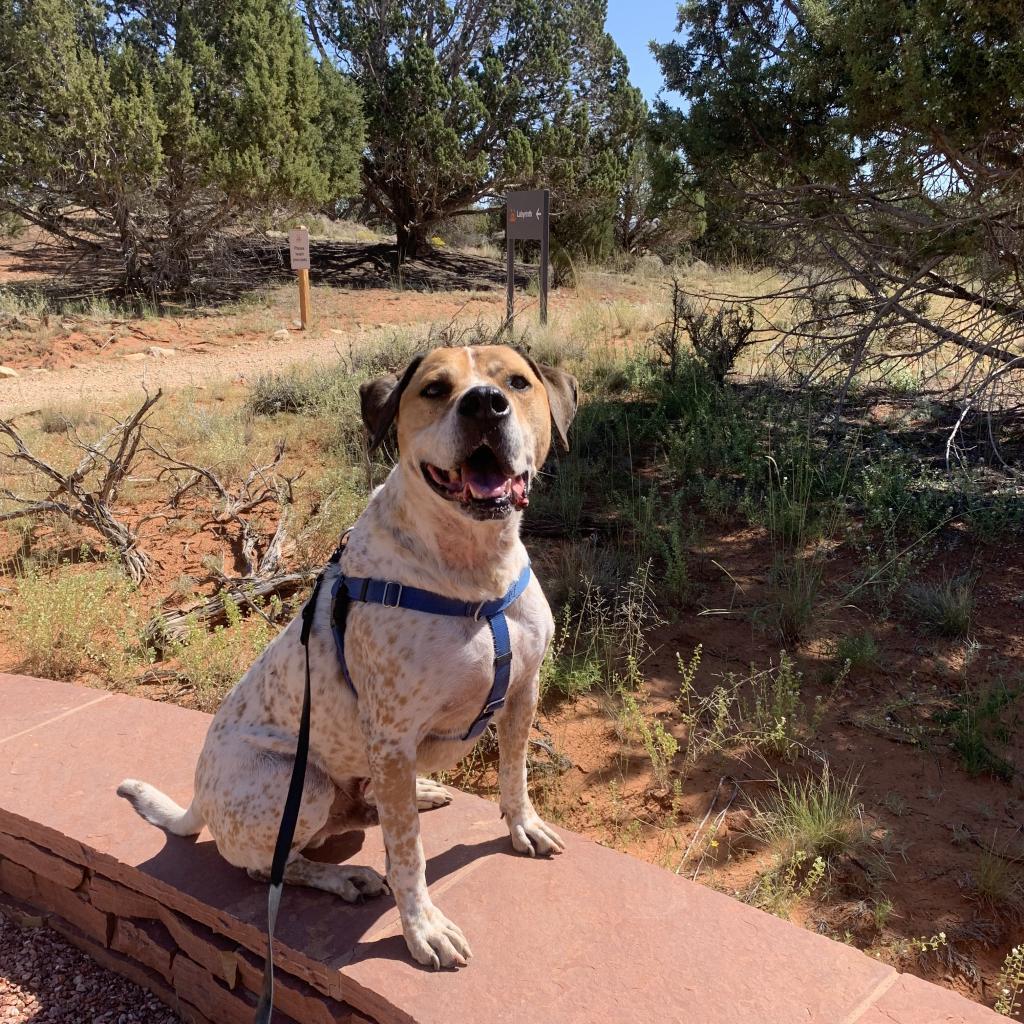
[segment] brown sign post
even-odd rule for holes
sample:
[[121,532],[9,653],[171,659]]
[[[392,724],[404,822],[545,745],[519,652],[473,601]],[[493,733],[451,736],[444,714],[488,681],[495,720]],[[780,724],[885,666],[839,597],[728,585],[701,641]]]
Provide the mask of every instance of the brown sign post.
[[299,291],[300,319],[302,329],[306,329],[310,319],[310,280],[309,276],[310,258],[309,231],[305,226],[301,226],[289,230],[289,252],[291,269],[297,273]]
[[544,189],[508,193],[506,197],[507,300],[507,323],[512,324],[514,313],[514,248],[516,240],[539,240],[541,244],[539,289],[540,293],[540,321],[541,325],[547,324],[548,285],[550,192]]

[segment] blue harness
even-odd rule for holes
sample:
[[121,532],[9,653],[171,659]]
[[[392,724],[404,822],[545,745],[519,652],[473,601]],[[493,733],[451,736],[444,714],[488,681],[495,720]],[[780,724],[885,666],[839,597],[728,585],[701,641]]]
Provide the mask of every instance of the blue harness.
[[476,739],[486,728],[495,713],[504,706],[511,675],[512,649],[505,612],[525,591],[532,577],[531,566],[527,564],[520,576],[503,596],[494,600],[475,603],[456,600],[425,590],[389,581],[340,575],[334,585],[332,593],[332,627],[343,677],[354,694],[359,697],[350,675],[345,654],[345,621],[349,602],[354,601],[442,616],[469,618],[475,621],[486,620],[491,632],[494,650],[493,680],[490,692],[482,709],[464,735],[452,738],[467,740]]

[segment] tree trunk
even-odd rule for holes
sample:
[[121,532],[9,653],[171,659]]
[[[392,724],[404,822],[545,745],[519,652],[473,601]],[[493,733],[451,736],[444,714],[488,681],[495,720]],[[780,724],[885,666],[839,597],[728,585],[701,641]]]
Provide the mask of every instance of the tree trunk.
[[396,227],[396,231],[398,254],[400,262],[421,257],[431,251],[431,246],[428,240],[426,225],[411,223],[398,223]]

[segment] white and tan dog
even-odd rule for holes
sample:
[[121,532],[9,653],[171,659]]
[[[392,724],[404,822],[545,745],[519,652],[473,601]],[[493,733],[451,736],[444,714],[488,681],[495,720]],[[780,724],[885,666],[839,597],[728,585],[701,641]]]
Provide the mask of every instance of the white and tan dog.
[[[343,680],[331,628],[331,586],[339,570],[332,565],[315,610],[309,650],[312,686],[310,752],[301,808],[285,881],[324,889],[350,901],[387,890],[384,878],[364,867],[316,863],[301,854],[332,835],[380,821],[388,857],[387,878],[396,900],[409,950],[417,962],[437,968],[465,965],[471,951],[464,935],[433,903],[427,889],[417,810],[447,802],[443,788],[417,776],[452,767],[476,742],[448,738],[464,734],[488,698],[494,675],[494,646],[487,622],[353,602],[348,612],[345,651],[357,698]],[[552,421],[563,443],[576,407],[576,381],[566,373],[539,365],[507,346],[438,349],[413,360],[404,372],[362,385],[362,415],[375,447],[397,420],[399,461],[353,527],[340,566],[347,576],[391,580],[469,602],[499,599],[519,576],[529,559],[518,533],[529,490],[549,451]],[[269,646],[224,700],[213,721],[196,768],[194,800],[186,811],[149,784],[126,779],[117,790],[147,821],[177,835],[194,835],[207,825],[225,859],[262,879],[269,872],[293,763],[304,687],[305,658],[298,617]],[[505,707],[495,716],[500,752],[500,806],[516,850],[532,856],[560,853],[564,844],[535,812],[527,791],[526,753],[538,694],[538,672],[553,631],[552,613],[535,578],[506,613],[514,659]]]

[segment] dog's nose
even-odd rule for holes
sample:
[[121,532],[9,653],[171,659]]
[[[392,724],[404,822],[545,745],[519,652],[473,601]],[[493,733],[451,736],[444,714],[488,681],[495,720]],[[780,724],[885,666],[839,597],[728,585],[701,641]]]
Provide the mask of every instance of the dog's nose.
[[509,402],[505,396],[498,388],[491,386],[478,386],[468,390],[459,401],[457,408],[459,415],[484,422],[496,422],[509,415],[510,409]]

